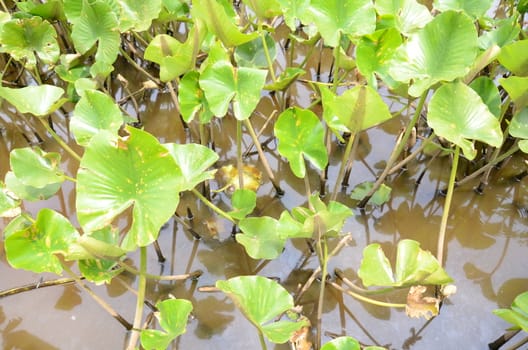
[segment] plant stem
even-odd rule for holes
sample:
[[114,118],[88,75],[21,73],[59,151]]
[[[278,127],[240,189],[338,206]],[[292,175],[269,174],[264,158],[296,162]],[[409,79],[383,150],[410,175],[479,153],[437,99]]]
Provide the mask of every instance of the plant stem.
[[347,165],[350,161],[350,156],[353,146],[356,135],[356,132],[351,133],[346,146],[340,166],[337,178],[335,182],[333,192],[332,190],[331,200],[335,200],[337,196],[338,188],[342,181],[344,176]]
[[444,205],[441,221],[440,229],[438,238],[437,253],[437,259],[441,267],[443,264],[444,244],[450,207],[455,185],[457,171],[460,152],[459,146],[456,146],[448,185],[448,189]]
[[319,237],[317,244],[318,251],[320,252],[321,266],[321,282],[320,286],[318,303],[317,312],[317,318],[316,341],[316,349],[320,349],[321,345],[322,331],[322,315],[324,299],[324,294],[326,285],[326,281],[328,262],[328,248],[324,237]]
[[278,195],[283,195],[284,191],[280,187],[280,186],[276,181],[275,177],[270,167],[266,157],[259,142],[255,132],[249,120],[250,119],[245,119],[244,124],[248,130],[258,152],[261,161],[267,174],[270,179]]
[[244,189],[244,177],[242,155],[242,125],[240,120],[236,120],[236,142],[237,150],[236,148],[237,154],[237,167],[238,179],[239,189]]
[[203,203],[219,215],[223,217],[228,220],[234,224],[236,224],[235,220],[228,214],[222,210],[212,203],[206,198],[198,191],[196,189],[192,189],[191,192],[197,196]]
[[353,292],[349,290],[346,290],[343,288],[338,284],[334,282],[330,282],[330,285],[336,289],[353,297],[361,301],[366,302],[373,305],[381,306],[385,307],[404,308],[406,307],[406,304],[398,303],[390,303],[384,302],[370,298],[364,296]]
[[138,292],[135,315],[134,320],[133,326],[132,333],[130,337],[128,345],[127,350],[134,350],[139,339],[143,315],[143,307],[145,298],[146,286],[146,279],[147,257],[147,247],[140,247],[140,273],[138,283]]
[[47,123],[43,118],[37,118],[56,142],[68,153],[75,159],[80,162],[81,161],[81,157],[66,144],[56,133]]
[[277,77],[275,76],[275,72],[273,66],[273,62],[272,62],[268,47],[267,45],[264,31],[262,29],[262,25],[259,21],[258,28],[258,30],[263,46],[266,59],[268,64],[268,68],[270,72],[270,74],[274,83],[277,81]]
[[261,346],[262,350],[267,350],[267,346],[263,335],[261,331],[259,329],[258,331],[259,339]]
[[136,63],[128,54],[124,49],[120,48],[120,52],[128,63],[129,63],[135,68],[149,79],[159,86],[163,86],[160,80],[152,75]]
[[[73,278],[61,278],[59,279],[51,280],[47,281],[43,281],[22,286],[8,289],[4,290],[0,290],[0,298],[2,298],[14,295],[21,293],[52,286],[65,285],[71,284],[77,281]],[[84,277],[79,277],[80,280],[84,279]]]

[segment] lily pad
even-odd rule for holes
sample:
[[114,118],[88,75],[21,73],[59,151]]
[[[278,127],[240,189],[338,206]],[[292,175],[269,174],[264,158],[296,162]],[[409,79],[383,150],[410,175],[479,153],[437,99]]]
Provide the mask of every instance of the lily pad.
[[342,336],[344,337],[338,337],[324,344],[321,348],[321,350],[361,350],[361,348],[359,342],[355,339],[351,337],[347,336]]
[[267,71],[251,68],[242,67],[238,68],[233,67],[228,61],[219,61],[210,66],[207,66],[201,75],[199,81],[200,86],[203,90],[211,111],[218,117],[222,117],[226,114],[230,102],[232,101],[234,117],[240,120],[248,119],[260,100],[260,95],[266,79]]
[[154,19],[157,19],[162,7],[162,0],[151,0],[147,1],[137,0],[117,0],[121,9],[119,18],[120,32],[125,32],[131,29],[137,32],[145,31],[149,29]]
[[28,219],[13,220],[5,230],[5,247],[7,260],[14,268],[29,270],[37,273],[48,272],[59,274],[63,271],[61,260],[56,255],[67,255],[68,247],[79,238],[79,234],[69,221],[62,215],[48,208],[44,208],[39,212],[35,221],[31,223]]
[[440,81],[451,81],[467,73],[477,54],[477,32],[471,19],[467,15],[452,11],[447,11],[437,16],[424,27],[410,36],[407,42],[398,49],[391,64],[390,73],[395,80],[405,83],[411,83],[408,93],[412,96],[419,96],[430,87]]
[[423,27],[433,19],[433,17],[427,7],[415,0],[377,0],[375,3],[375,7],[378,13],[381,17],[379,22],[386,24],[387,22],[391,23],[388,27],[393,27],[403,34],[408,35]]
[[366,247],[363,252],[363,258],[359,269],[358,274],[365,286],[395,286],[399,287],[420,284],[426,285],[431,284],[437,285],[452,282],[451,278],[440,265],[436,259],[430,252],[422,250],[419,243],[413,240],[405,239],[398,242],[396,261],[396,270],[393,275],[391,264],[383,252],[378,243],[371,244]]
[[501,100],[498,88],[490,77],[482,76],[477,78],[471,82],[470,87],[477,92],[490,111],[495,117],[499,118],[500,114],[501,104]]
[[103,132],[93,137],[86,149],[81,162],[77,177],[77,188],[76,207],[79,221],[85,231],[89,232],[99,230],[110,224],[121,213],[133,205],[132,224],[123,244],[123,248],[131,250],[139,246],[145,246],[153,242],[158,236],[161,226],[173,215],[178,204],[182,181],[182,173],[168,150],[161,145],[154,137],[146,132],[130,127],[125,127],[129,135],[125,137],[116,137],[109,133]]
[[518,110],[522,109],[528,105],[528,89],[526,88],[528,85],[528,77],[523,77],[511,76],[507,78],[502,78],[498,80],[502,86],[508,93],[515,105]]
[[57,193],[57,191],[61,188],[62,182],[57,182],[46,185],[40,188],[24,184],[20,179],[19,180],[11,170],[10,172],[6,173],[5,180],[6,187],[12,192],[19,198],[23,200],[30,201],[38,201],[50,198]]
[[241,0],[253,11],[254,11],[258,18],[261,19],[271,18],[280,15],[282,12],[279,4],[277,0]]
[[500,63],[514,74],[518,76],[528,76],[528,40],[519,40],[503,47],[498,57]]
[[264,88],[265,90],[276,91],[282,91],[288,88],[297,78],[305,73],[305,70],[299,68],[293,67],[288,67],[278,76],[276,81],[270,84],[265,85]]
[[188,319],[193,307],[190,301],[183,299],[168,299],[156,303],[156,309],[158,310],[155,315],[163,331],[152,329],[146,329],[141,331],[140,339],[142,347],[148,350],[162,350],[167,349],[170,343],[177,337],[185,332]]
[[511,136],[524,139],[528,139],[528,107],[525,107],[524,109],[514,114],[514,115],[511,121],[510,126],[508,130]]
[[200,73],[196,71],[189,71],[184,75],[180,81],[178,92],[178,99],[180,107],[180,111],[185,122],[189,123],[197,116],[200,123],[205,124],[211,121],[211,120],[214,115],[210,109],[206,98],[204,92],[200,87],[199,82]]
[[241,220],[251,213],[255,209],[256,205],[257,196],[255,192],[247,189],[236,189],[231,198],[233,210],[227,213],[232,217],[238,220]]
[[19,198],[13,193],[7,189],[4,183],[0,181],[0,216],[5,218],[10,217],[14,217],[20,215],[21,210],[20,207],[21,202]]
[[293,308],[293,297],[281,285],[274,281],[264,277],[258,276],[240,276],[224,281],[221,280],[216,282],[216,287],[228,295],[253,325],[273,343],[284,343],[288,341],[294,332],[305,326],[306,321],[291,322],[289,321],[272,321],[285,312]]
[[[246,43],[240,45],[235,48],[235,59],[239,66],[254,68],[268,68],[268,62],[266,56],[266,51],[264,47],[262,38],[260,37]],[[264,36],[268,52],[271,62],[274,62],[276,58],[276,43],[272,36],[268,32]]]
[[59,167],[61,160],[60,154],[55,152],[45,152],[39,147],[26,147],[12,150],[10,154],[10,164],[14,175],[22,184],[33,187],[41,188],[54,183],[60,183],[64,181],[64,173]]
[[339,38],[348,35],[357,37],[374,32],[376,24],[376,14],[372,0],[350,0],[346,1],[338,0],[312,0],[308,9],[311,14],[311,18],[318,29],[326,45],[333,47],[339,46]]
[[62,88],[51,85],[42,84],[44,85],[33,86],[29,86],[17,89],[0,86],[0,97],[5,99],[16,108],[19,113],[29,113],[38,116],[47,116],[59,108],[66,100],[65,98],[61,98],[65,92]]
[[427,119],[429,126],[433,128],[436,134],[459,146],[462,150],[466,158],[473,159],[476,155],[476,151],[471,140],[478,140],[498,148],[502,143],[503,135],[498,119],[492,114],[477,93],[466,85],[460,82],[444,84],[435,93],[430,100]]
[[[390,198],[392,188],[384,184],[382,184],[374,193],[372,197],[369,199],[368,203],[379,206],[387,202]],[[354,188],[350,195],[352,199],[358,200],[362,200],[371,190],[373,186],[373,182],[363,182]]]
[[494,0],[435,0],[433,4],[434,8],[439,11],[448,11],[446,10],[462,11],[471,16],[475,18],[478,18],[485,15],[490,8]]
[[528,291],[518,295],[514,300],[511,306],[511,309],[497,309],[493,311],[494,314],[500,317],[509,323],[513,325],[512,329],[521,329],[525,332],[528,332]]
[[108,131],[116,136],[119,129],[123,123],[123,117],[120,109],[115,103],[110,96],[99,91],[93,90],[86,90],[79,101],[75,106],[70,123],[70,127],[76,139],[77,143],[83,146],[87,146],[92,137],[103,131]]
[[[310,3],[310,0],[277,0],[281,7],[281,9],[285,22],[289,28],[293,31],[295,31],[297,26],[297,21],[303,21],[307,12],[308,7]],[[303,22],[309,22],[307,19]]]
[[305,158],[320,170],[324,169],[328,162],[328,157],[324,141],[324,128],[318,117],[314,113],[309,110],[296,107],[291,107],[280,114],[274,128],[275,134],[278,140],[278,150],[280,154],[288,159],[292,171],[297,177],[302,178],[306,175]]
[[161,81],[166,82],[170,81],[184,74],[192,68],[194,49],[194,30],[191,30],[187,41],[183,43],[169,35],[165,34],[160,34],[154,37],[147,47],[144,54],[144,58],[160,65],[160,77]]

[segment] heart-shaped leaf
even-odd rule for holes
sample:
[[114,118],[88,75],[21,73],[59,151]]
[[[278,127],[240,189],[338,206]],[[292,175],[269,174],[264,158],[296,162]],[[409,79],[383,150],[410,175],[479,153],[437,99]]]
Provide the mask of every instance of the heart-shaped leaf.
[[190,190],[203,181],[214,178],[215,170],[208,170],[219,158],[218,154],[207,147],[197,144],[190,143],[188,144],[180,144],[171,143],[162,145],[170,152],[181,172],[180,186],[179,184],[180,191]]
[[462,11],[471,16],[475,18],[478,18],[486,14],[486,13],[490,8],[494,0],[435,0],[433,4],[434,8],[439,11],[448,11],[446,10]]
[[287,67],[277,78],[275,82],[265,85],[264,89],[272,91],[281,91],[287,89],[297,78],[306,72],[302,69],[294,67]]
[[511,306],[511,309],[497,309],[493,311],[494,314],[500,317],[514,326],[513,329],[521,329],[525,332],[528,332],[528,291],[518,295],[514,300]]
[[377,0],[375,3],[375,7],[380,17],[381,23],[395,28],[403,34],[408,35],[412,33],[418,29],[423,27],[433,19],[433,17],[426,6],[414,0]]
[[244,246],[248,255],[254,259],[275,259],[282,253],[286,239],[280,236],[277,228],[278,224],[277,220],[273,218],[265,216],[259,217],[251,217],[240,220],[239,227],[243,234],[237,234],[236,237],[237,242]]
[[12,192],[19,198],[28,201],[38,201],[50,198],[61,188],[62,182],[57,182],[46,185],[40,188],[24,184],[20,179],[19,180],[11,170],[10,172],[6,173],[5,179],[6,187]]
[[35,17],[14,19],[3,24],[0,28],[0,44],[1,42],[0,52],[7,52],[16,60],[23,62],[26,67],[32,69],[36,66],[37,60],[36,55],[44,63],[49,64],[53,64],[58,60],[60,52],[59,46],[56,39],[56,32],[52,25],[48,22],[39,17]]
[[277,0],[242,0],[252,11],[254,11],[258,18],[261,19],[271,18],[280,15],[282,12],[279,4]]
[[[266,56],[266,50],[264,46],[262,38],[259,37],[251,41],[238,46],[235,49],[235,59],[239,66],[255,68],[268,68],[268,62]],[[267,54],[272,62],[276,59],[276,43],[272,36],[268,32],[264,36],[267,50]]]
[[502,143],[503,135],[498,120],[489,110],[477,93],[466,85],[460,82],[444,84],[435,93],[430,100],[427,119],[429,126],[433,128],[436,134],[444,138],[460,147],[467,158],[471,160],[476,156],[476,151],[471,140],[478,140],[498,148]]
[[482,76],[477,78],[471,82],[470,87],[477,92],[490,111],[495,117],[499,118],[500,114],[501,100],[500,96],[499,91],[493,80],[486,76]]
[[248,119],[260,100],[261,91],[265,83],[267,72],[263,70],[243,67],[237,68],[233,67],[228,61],[219,61],[207,67],[200,76],[199,82],[200,86],[203,90],[211,111],[218,117],[222,117],[226,114],[230,102],[232,101],[234,116],[239,120],[243,120]]
[[440,81],[450,81],[465,75],[468,71],[477,54],[477,32],[471,19],[466,15],[452,11],[447,11],[437,16],[423,28],[411,35],[406,43],[399,48],[391,65],[390,73],[395,80],[411,84],[408,91],[411,96],[419,96],[428,88]]
[[525,107],[524,109],[514,114],[512,119],[508,130],[511,136],[523,139],[528,139],[528,107]]
[[[297,21],[302,21],[302,20],[307,12],[308,7],[310,3],[310,0],[276,0],[280,5],[284,20],[288,27],[293,31],[295,31],[297,26]],[[308,20],[304,22],[309,22]]]
[[187,41],[182,43],[168,34],[159,34],[151,41],[145,51],[144,58],[160,65],[160,79],[164,82],[170,81],[189,71],[192,67],[193,60],[194,44],[193,40],[194,36],[192,29]]
[[318,117],[314,113],[309,110],[303,109],[296,107],[291,107],[280,114],[274,128],[275,134],[279,142],[278,146],[278,150],[280,154],[288,159],[292,171],[297,177],[303,178],[306,173],[305,158],[322,171],[328,162],[328,157],[324,141],[324,128]]
[[334,47],[338,46],[340,37],[347,35],[356,36],[360,36],[374,32],[376,24],[376,15],[373,4],[371,0],[312,0],[308,9],[311,13],[311,17],[318,29],[326,45]]
[[518,76],[528,76],[528,40],[519,40],[503,47],[500,52],[498,59],[500,63],[514,74]]
[[173,215],[179,201],[178,195],[182,181],[182,173],[168,150],[161,145],[153,136],[144,131],[127,127],[128,136],[117,138],[109,133],[103,132],[93,137],[86,149],[81,162],[77,177],[77,192],[76,203],[78,219],[84,230],[90,232],[103,228],[129,207],[133,206],[131,227],[123,243],[123,247],[130,250],[138,246],[145,246],[153,242],[158,237],[160,227]]
[[210,122],[213,116],[213,114],[209,107],[203,91],[200,87],[199,82],[200,73],[196,71],[189,71],[181,78],[178,93],[178,99],[182,116],[185,122],[189,123],[197,116],[200,123],[204,124]]
[[75,106],[70,123],[70,127],[78,143],[83,146],[87,146],[92,137],[102,131],[107,131],[116,135],[123,122],[123,117],[120,108],[114,102],[110,96],[99,91],[93,90],[86,90],[79,101]]
[[255,192],[247,189],[236,189],[231,198],[233,210],[227,213],[232,217],[238,220],[242,220],[253,211],[256,206],[256,202],[257,196]]
[[518,110],[522,109],[528,105],[528,89],[525,87],[528,86],[528,77],[523,77],[511,76],[507,78],[502,78],[498,80],[502,86],[508,93],[515,105]]
[[366,247],[363,252],[363,258],[359,269],[358,274],[365,286],[407,286],[419,284],[445,284],[453,281],[440,265],[436,259],[430,252],[422,250],[418,242],[407,239],[399,241],[397,249],[396,266],[396,272],[393,275],[391,264],[377,243],[371,244]]
[[61,159],[60,154],[55,152],[46,152],[38,147],[32,148],[26,147],[12,150],[10,154],[10,162],[11,168],[16,178],[25,185],[38,188],[44,187],[50,184],[61,183],[64,179],[64,174],[59,167]]
[[36,116],[46,116],[50,114],[60,107],[66,100],[65,98],[61,98],[65,92],[62,88],[51,85],[44,85],[32,86],[16,89],[4,87],[0,86],[0,97],[5,99],[16,108],[19,113],[30,113]]
[[288,341],[295,331],[306,325],[306,321],[291,322],[287,321],[280,321],[270,322],[274,319],[294,307],[292,296],[281,285],[274,281],[264,277],[258,276],[240,276],[224,281],[221,280],[216,282],[216,287],[228,295],[253,325],[271,341],[275,343],[284,343]]
[[[379,206],[387,202],[390,198],[392,188],[384,184],[382,184],[374,193],[367,203],[369,203],[374,205]],[[373,186],[373,183],[368,181],[360,184],[354,188],[350,195],[351,198],[357,200],[362,200],[371,190]]]
[[478,40],[479,46],[482,50],[486,50],[494,45],[502,47],[516,40],[518,37],[520,31],[520,27],[516,17],[514,16],[509,18],[499,19],[494,20],[494,27],[492,30],[484,32],[481,34]]
[[162,350],[167,349],[170,343],[177,337],[185,332],[188,319],[193,307],[190,301],[183,299],[168,299],[156,303],[156,309],[158,310],[155,315],[163,331],[148,329],[142,330],[140,337],[142,347],[148,350]]
[[21,210],[20,207],[21,202],[19,198],[11,191],[7,189],[4,183],[0,181],[0,216],[5,218],[10,217],[14,217],[20,215]]
[[31,222],[24,218],[13,220],[4,231],[5,237],[5,247],[7,260],[13,267],[32,271],[37,273],[46,272],[50,272],[60,274],[63,269],[60,259],[56,255],[58,254],[67,255],[69,245],[77,240],[79,236],[78,232],[66,218],[60,214],[48,208],[44,208],[39,212],[35,221]]
[[162,0],[152,0],[148,1],[136,0],[117,0],[120,7],[120,16],[119,18],[120,32],[125,32],[131,29],[137,32],[148,30],[152,24],[152,20],[156,19],[162,8]]

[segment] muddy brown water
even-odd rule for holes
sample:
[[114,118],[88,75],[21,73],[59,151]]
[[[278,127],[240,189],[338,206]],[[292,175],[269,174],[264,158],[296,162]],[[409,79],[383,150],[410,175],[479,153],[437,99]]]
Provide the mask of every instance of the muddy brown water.
[[[430,321],[408,318],[403,311],[365,305],[328,287],[323,312],[323,343],[338,335],[351,335],[365,344],[385,346],[389,349],[484,349],[507,328],[508,324],[492,314],[493,309],[509,306],[516,295],[528,289],[528,181],[514,182],[511,177],[522,171],[522,156],[514,156],[504,168],[494,172],[482,196],[472,190],[476,183],[457,189],[454,197],[447,231],[445,268],[454,279],[459,291],[444,304],[439,316]],[[205,273],[195,282],[148,282],[147,297],[154,302],[170,295],[192,301],[194,310],[185,333],[174,342],[171,349],[260,349],[256,331],[224,294],[199,292],[197,287],[214,285],[215,281],[240,275],[255,274],[276,278],[293,294],[319,264],[303,240],[288,241],[284,253],[277,259],[266,263],[249,258],[231,236],[231,224],[215,216],[193,197],[184,194],[180,206],[183,216],[188,205],[195,215],[193,227],[204,239],[198,241],[174,218],[160,232],[160,244],[167,260],[164,264],[158,263],[155,252],[149,249],[149,273],[179,274],[201,269]],[[348,196],[354,186],[379,174],[394,145],[397,134],[409,117],[405,114],[362,134],[348,187],[338,196],[338,200],[354,208],[354,216],[346,222],[344,231],[352,234],[353,242],[330,260],[329,271],[339,268],[351,279],[356,280],[363,248],[370,243],[380,242],[390,259],[394,259],[396,241],[407,238],[418,240],[424,248],[435,252],[444,199],[436,193],[446,186],[450,165],[449,159],[439,158],[430,165],[418,187],[415,181],[430,159],[424,156],[410,163],[406,172],[391,177],[388,183],[393,189],[391,200],[380,208],[370,207],[363,213],[355,209],[354,202]],[[122,349],[126,341],[125,330],[87,295],[74,285],[40,289],[0,299],[0,349]],[[286,193],[278,199],[270,183],[266,180],[258,191],[257,214],[277,217],[282,210],[306,204],[304,181],[295,178],[275,151],[268,154],[268,159]],[[195,134],[183,131],[177,121],[169,94],[153,91],[139,107],[146,130],[157,136],[161,142],[187,142]],[[135,298],[124,285],[136,286],[134,277],[122,275],[109,285],[93,286],[94,290],[128,320],[134,319]],[[220,165],[234,163],[236,145],[233,118],[228,117],[211,123]],[[13,110],[4,109],[0,114],[4,132],[0,140],[0,174],[2,178],[9,169],[8,158],[10,149],[27,146],[27,142],[10,123]],[[0,250],[0,290],[58,277],[12,269],[5,261],[2,243]],[[76,224],[72,185],[66,183],[56,197],[39,203],[25,203],[24,208],[34,215],[43,207],[56,209],[67,216]],[[305,315],[315,321],[319,285],[315,283],[300,300]],[[310,90],[299,82],[292,87],[292,103],[304,107],[310,104]],[[75,175],[75,164],[36,126],[45,142],[40,146],[48,151],[60,151],[65,160],[63,166],[69,174]],[[331,155],[328,188],[332,189],[343,150],[335,144]],[[275,103],[266,95],[258,107],[263,116],[269,115]],[[316,191],[319,185],[318,173],[309,168],[311,188]],[[54,116],[60,134],[67,137],[67,128],[61,118]],[[256,130],[264,124],[264,117],[258,114],[251,118]],[[226,206],[229,201],[223,193],[214,198],[216,205]],[[391,300],[404,303],[405,295],[392,295]],[[257,155],[245,159],[248,164],[259,164]],[[288,345],[269,345],[270,349],[289,349]],[[126,104],[127,111],[135,115],[132,105]],[[125,94],[116,88],[116,100]],[[261,140],[272,134],[269,126]],[[129,72],[127,79],[140,79]],[[391,107],[394,112],[401,107],[396,103]],[[244,138],[245,147],[250,144],[249,138]],[[0,220],[1,230],[8,223]],[[22,129],[28,122],[18,121]]]

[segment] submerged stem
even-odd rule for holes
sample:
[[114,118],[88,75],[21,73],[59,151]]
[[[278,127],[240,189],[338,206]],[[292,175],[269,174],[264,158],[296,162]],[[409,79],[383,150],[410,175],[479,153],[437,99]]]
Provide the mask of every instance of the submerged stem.
[[444,247],[445,237],[447,226],[447,222],[452,198],[455,185],[457,171],[460,152],[459,146],[456,146],[448,185],[448,189],[444,205],[441,221],[440,229],[438,238],[437,253],[437,259],[440,265],[443,266],[443,261]]
[[46,122],[43,118],[36,118],[40,121],[47,131],[58,144],[68,153],[75,159],[80,162],[81,161],[81,157],[62,140],[56,133]]
[[228,214],[222,210],[212,203],[206,198],[198,191],[196,189],[192,189],[192,193],[196,195],[204,204],[221,216],[228,220],[234,224],[236,224],[235,220]]

